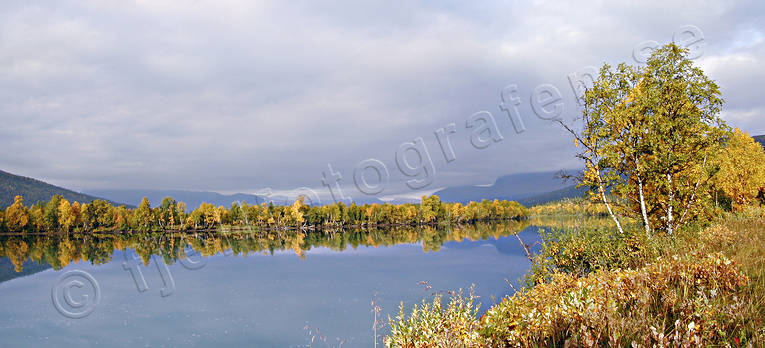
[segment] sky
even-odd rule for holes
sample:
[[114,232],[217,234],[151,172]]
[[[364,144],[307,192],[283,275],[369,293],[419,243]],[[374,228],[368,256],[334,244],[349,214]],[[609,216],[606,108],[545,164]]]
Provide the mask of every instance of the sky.
[[[394,2],[388,1],[159,1],[6,1],[0,2],[0,169],[81,191],[101,189],[175,189],[257,193],[284,193],[307,187],[326,197],[329,184],[337,196],[414,197],[446,186],[491,184],[499,175],[577,168],[572,138],[549,118],[573,119],[580,111],[568,76],[606,63],[639,65],[640,47],[677,41],[690,45],[697,57],[694,61],[720,85],[726,102],[721,117],[753,135],[765,133],[765,100],[762,87],[765,80],[765,2],[661,1],[622,2],[492,1],[473,2],[441,1]],[[544,104],[545,89],[559,92],[560,103],[532,107],[534,96]]]

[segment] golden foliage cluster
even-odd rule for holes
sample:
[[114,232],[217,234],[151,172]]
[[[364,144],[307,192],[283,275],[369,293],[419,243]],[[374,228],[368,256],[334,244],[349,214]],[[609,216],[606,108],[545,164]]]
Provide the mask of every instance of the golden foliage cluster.
[[728,143],[713,160],[713,164],[719,169],[712,179],[712,185],[716,190],[717,196],[717,202],[721,195],[725,203],[729,204],[731,209],[735,211],[741,211],[747,206],[765,204],[765,149],[746,133],[736,127]]

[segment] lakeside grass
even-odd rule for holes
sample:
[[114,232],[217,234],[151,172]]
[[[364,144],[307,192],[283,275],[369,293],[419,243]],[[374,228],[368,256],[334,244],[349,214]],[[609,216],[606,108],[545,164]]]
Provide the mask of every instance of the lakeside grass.
[[475,317],[474,297],[459,294],[451,297],[446,305],[441,305],[442,298],[416,306],[408,316],[404,310],[390,321],[392,330],[385,342],[387,347],[501,347],[524,346],[630,346],[639,347],[662,346],[699,346],[758,347],[765,343],[765,208],[752,208],[740,213],[727,213],[704,225],[687,226],[673,237],[658,235],[649,238],[638,228],[630,228],[623,236],[608,228],[582,226],[548,234],[527,280],[530,285],[488,309],[481,318]]

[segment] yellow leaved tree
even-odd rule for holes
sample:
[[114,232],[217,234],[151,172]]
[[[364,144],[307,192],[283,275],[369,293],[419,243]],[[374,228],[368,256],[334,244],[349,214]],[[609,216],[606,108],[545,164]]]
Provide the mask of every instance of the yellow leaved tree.
[[762,200],[765,193],[765,149],[746,133],[736,127],[727,145],[718,153],[713,162],[719,169],[718,173],[713,177],[713,185],[721,197],[717,197],[716,201],[729,202],[732,209],[737,211],[748,205],[765,203]]
[[5,210],[5,223],[7,227],[10,231],[20,231],[24,229],[27,225],[29,221],[29,216],[28,211],[23,204],[23,198],[17,195],[14,199],[14,203]]
[[59,213],[58,220],[59,224],[64,231],[68,232],[72,226],[74,226],[76,222],[76,216],[69,201],[63,198],[59,201],[58,212]]

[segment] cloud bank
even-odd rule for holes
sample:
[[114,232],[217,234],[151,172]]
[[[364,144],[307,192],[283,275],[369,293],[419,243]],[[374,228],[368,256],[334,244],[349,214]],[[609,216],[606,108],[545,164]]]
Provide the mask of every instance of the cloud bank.
[[[729,123],[753,134],[765,134],[765,102],[761,90],[765,73],[764,4],[760,2],[600,2],[565,4],[549,1],[519,2],[423,2],[396,4],[384,1],[287,2],[213,1],[174,2],[154,1],[61,1],[50,4],[11,0],[0,4],[0,166],[5,170],[81,190],[104,188],[182,189],[253,192],[269,187],[278,192],[302,186],[322,188],[322,175],[330,166],[343,177],[340,183],[349,197],[361,195],[353,184],[354,169],[362,160],[377,159],[387,167],[390,179],[380,196],[405,196],[452,185],[490,183],[499,175],[576,167],[571,140],[560,128],[536,116],[529,104],[532,90],[543,83],[558,87],[565,102],[563,117],[573,117],[578,111],[567,75],[587,66],[632,61],[633,46],[644,41],[670,42],[677,29],[690,24],[703,30],[705,45],[698,64],[721,85],[727,102],[723,115]],[[416,191],[406,185],[407,178],[397,166],[396,153],[401,144],[421,138],[433,162],[432,182]],[[471,144],[470,116],[483,110],[492,113],[502,138],[481,149]],[[517,133],[507,113],[499,108],[503,88],[515,83],[525,132]],[[453,123],[455,132],[448,135],[454,154],[451,160],[434,132]],[[409,161],[417,163],[417,153],[409,151]]]

